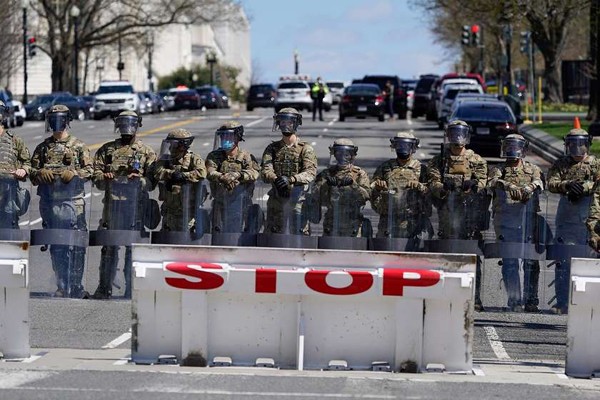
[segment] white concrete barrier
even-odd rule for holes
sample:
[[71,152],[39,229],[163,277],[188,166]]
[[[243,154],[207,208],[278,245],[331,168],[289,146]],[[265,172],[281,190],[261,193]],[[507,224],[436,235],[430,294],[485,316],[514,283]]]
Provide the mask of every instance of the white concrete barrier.
[[473,309],[475,257],[466,255],[320,250],[307,250],[228,247],[133,245],[133,316],[132,359],[139,363],[151,363],[174,356],[184,365],[271,365],[282,368],[311,369],[342,368],[391,370],[419,370],[433,364],[442,364],[447,371],[470,371],[472,367]]
[[29,298],[28,275],[29,243],[25,242],[18,242],[0,241],[0,290],[4,291],[0,299],[0,350],[5,358],[9,359],[20,358],[26,358],[30,356],[29,327]]
[[571,266],[571,279],[570,302],[568,316],[566,374],[575,377],[584,377],[588,378],[592,376],[600,377],[600,259],[589,259],[573,258]]

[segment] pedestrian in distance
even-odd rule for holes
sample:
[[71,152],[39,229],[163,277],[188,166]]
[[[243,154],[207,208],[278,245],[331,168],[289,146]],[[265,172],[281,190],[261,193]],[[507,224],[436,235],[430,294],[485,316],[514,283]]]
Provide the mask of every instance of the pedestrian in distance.
[[395,88],[389,79],[385,84],[384,88],[382,92],[384,98],[386,110],[389,115],[389,119],[392,120],[394,119],[394,92]]
[[328,87],[326,85],[322,80],[321,77],[318,77],[316,83],[312,86],[311,91],[311,97],[313,100],[313,113],[312,120],[315,121],[316,117],[316,112],[319,111],[319,120],[323,122],[323,100],[325,96],[329,91]]

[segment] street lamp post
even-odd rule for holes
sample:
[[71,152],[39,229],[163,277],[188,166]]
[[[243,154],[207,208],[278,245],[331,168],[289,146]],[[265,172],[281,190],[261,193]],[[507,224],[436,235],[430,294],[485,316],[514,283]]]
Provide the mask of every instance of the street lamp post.
[[27,55],[28,51],[27,32],[27,12],[28,0],[22,0],[21,4],[23,13],[22,17],[23,21],[22,22],[23,36],[22,41],[23,39],[23,82],[24,86],[23,99],[22,103],[23,105],[27,104],[27,100],[28,96],[27,91],[28,80],[27,67]]
[[299,54],[297,50],[295,50],[294,53],[294,73],[296,76],[299,72]]
[[213,86],[214,84],[214,76],[213,71],[214,65],[217,61],[216,54],[212,51],[206,54],[206,63],[209,64],[210,70],[210,85]]
[[154,43],[153,36],[151,32],[149,32],[147,37],[148,43],[147,41],[148,53],[148,68],[147,77],[149,84],[149,90],[150,92],[154,92],[154,85],[152,79],[152,67],[153,49]]
[[78,51],[79,53],[78,44],[78,30],[80,11],[79,7],[73,5],[70,10],[70,14],[73,19],[74,23],[74,44],[73,67],[73,91],[75,96],[79,95],[79,90],[78,67]]

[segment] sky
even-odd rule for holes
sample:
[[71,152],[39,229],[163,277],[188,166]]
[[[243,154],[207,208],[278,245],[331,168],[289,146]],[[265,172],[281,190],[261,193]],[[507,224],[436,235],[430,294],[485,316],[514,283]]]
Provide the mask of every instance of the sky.
[[259,81],[275,83],[281,75],[294,73],[294,49],[299,53],[299,72],[314,77],[321,76],[326,80],[350,81],[355,78],[361,78],[366,74],[386,74],[397,75],[401,78],[418,78],[419,74],[432,73],[443,74],[452,70],[452,60],[447,51],[435,43],[429,29],[425,14],[405,0],[240,0],[250,20],[251,46],[253,68]]

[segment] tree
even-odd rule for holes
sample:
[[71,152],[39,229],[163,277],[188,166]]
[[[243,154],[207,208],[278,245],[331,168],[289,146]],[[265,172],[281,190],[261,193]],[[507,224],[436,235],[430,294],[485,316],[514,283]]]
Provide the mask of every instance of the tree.
[[0,0],[0,7],[3,11],[0,15],[0,36],[3,40],[0,40],[0,54],[3,54],[0,58],[0,86],[6,86],[9,79],[16,69],[22,66],[22,59],[23,55],[22,44],[22,26],[20,1],[12,0]]
[[234,19],[236,14],[231,11],[239,5],[233,0],[88,0],[32,0],[32,7],[40,20],[40,33],[45,32],[45,34],[36,36],[40,50],[48,54],[52,61],[52,90],[57,91],[71,86],[72,63],[74,55],[74,19],[70,15],[74,5],[80,9],[77,37],[79,49],[83,52],[87,49],[113,44],[119,40],[125,40],[143,37],[148,29],[155,28],[171,24],[184,24],[207,23]]

